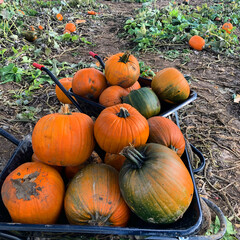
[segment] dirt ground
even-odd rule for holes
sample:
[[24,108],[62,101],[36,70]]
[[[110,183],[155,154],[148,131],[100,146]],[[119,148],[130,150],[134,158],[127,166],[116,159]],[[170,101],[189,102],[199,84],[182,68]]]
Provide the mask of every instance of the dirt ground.
[[[235,225],[236,229],[240,230],[240,181],[240,150],[239,146],[240,140],[240,104],[233,102],[233,94],[240,92],[240,63],[231,59],[221,56],[216,55],[204,50],[200,52],[194,51],[190,54],[191,61],[187,63],[183,63],[182,59],[172,60],[168,60],[159,53],[146,53],[142,52],[136,55],[137,59],[150,66],[155,72],[167,67],[175,67],[183,73],[191,76],[191,89],[197,92],[198,98],[192,103],[178,111],[181,129],[186,139],[201,151],[206,159],[206,165],[203,171],[195,175],[198,189],[200,195],[205,197],[216,203],[231,222]],[[81,60],[87,62],[96,62],[96,60],[89,56],[88,52],[93,51],[103,58],[111,55],[131,48],[131,44],[128,39],[119,39],[118,34],[121,30],[126,19],[134,15],[134,10],[140,7],[140,3],[104,1],[107,8],[103,10],[105,15],[99,20],[90,22],[91,26],[86,27],[79,30],[82,34],[87,36],[89,41],[94,42],[94,46],[88,45],[64,52],[56,54],[57,60],[75,63]],[[16,120],[16,115],[22,110],[10,103],[16,100],[10,98],[9,90],[17,91],[22,85],[12,82],[0,86],[0,126],[15,136],[19,140],[23,139],[27,134],[32,132],[35,122],[33,121],[24,122]],[[37,114],[38,118],[46,114],[58,111],[60,104],[55,95],[54,86],[44,85],[42,89],[36,92],[34,99],[31,103],[32,106],[38,107],[43,110]],[[4,139],[0,137],[0,169],[2,170],[16,147],[16,146]],[[168,1],[158,1],[158,6],[168,5]],[[191,1],[192,4],[200,4],[199,1]],[[72,56],[72,51],[76,53],[75,57]]]

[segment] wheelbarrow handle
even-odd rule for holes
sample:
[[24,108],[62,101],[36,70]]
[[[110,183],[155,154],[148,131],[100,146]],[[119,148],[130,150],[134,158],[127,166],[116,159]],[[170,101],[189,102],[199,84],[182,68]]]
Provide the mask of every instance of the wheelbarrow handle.
[[195,153],[199,158],[201,163],[199,167],[195,169],[192,170],[194,171],[192,172],[197,173],[203,170],[206,164],[206,162],[205,158],[202,153],[201,151],[200,151],[194,146],[190,143],[191,148],[194,154]]
[[217,205],[211,201],[207,199],[202,197],[202,198],[206,203],[211,210],[218,216],[220,223],[220,229],[218,233],[211,235],[207,236],[201,235],[197,235],[181,237],[163,237],[153,236],[145,238],[145,239],[152,240],[177,240],[175,239],[182,240],[218,240],[222,238],[226,232],[227,228],[227,222],[225,217],[223,213]]
[[99,62],[103,69],[105,69],[105,64],[101,58],[100,56],[99,58],[99,55],[91,51],[90,50],[89,55],[90,55],[94,58],[96,58]]
[[53,74],[50,70],[45,67],[44,66],[37,63],[33,63],[33,65],[34,67],[46,72],[51,78],[55,83],[62,91],[68,98],[76,107],[81,113],[82,111],[79,104],[78,103],[65,88],[60,82]]
[[24,239],[11,235],[6,233],[0,232],[0,237],[3,237],[3,239],[16,240],[22,240]]
[[18,140],[12,135],[6,131],[4,129],[0,128],[0,135],[1,135],[11,142],[16,145],[19,145],[20,141]]

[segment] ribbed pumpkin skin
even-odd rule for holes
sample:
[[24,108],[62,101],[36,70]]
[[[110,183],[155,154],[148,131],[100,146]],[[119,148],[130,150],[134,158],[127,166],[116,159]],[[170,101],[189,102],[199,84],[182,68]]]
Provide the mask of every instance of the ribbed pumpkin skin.
[[185,100],[189,97],[190,92],[190,88],[188,83],[182,73],[175,68],[164,68],[155,75],[152,80],[151,85],[152,89],[156,94],[160,100],[163,100],[170,103],[179,103]]
[[183,135],[181,131],[177,125],[171,120],[167,118],[159,116],[155,116],[148,119],[149,127],[149,135],[148,142],[154,143],[158,143],[168,147],[175,151],[180,157],[183,153],[185,149],[185,140]]
[[[146,143],[149,135],[149,127],[146,118],[141,115],[137,110],[128,104],[119,104],[114,106],[105,108],[99,115],[95,122],[94,127],[94,134],[95,138],[101,149],[102,149],[106,152],[111,153],[118,153],[126,146],[133,144],[134,146],[138,146]],[[125,108],[129,112],[129,116],[125,118],[117,116],[121,109],[121,108]]]
[[59,173],[52,167],[42,163],[36,162],[28,162],[21,165],[9,174],[2,185],[1,193],[4,204],[8,210],[13,222],[29,224],[55,224],[62,209],[65,190],[63,181]]
[[154,143],[150,143],[135,148],[145,157],[142,165],[140,169],[130,161],[128,157],[124,154],[127,158],[123,166],[120,171],[119,178],[120,188],[124,199],[132,211],[142,219],[148,222],[157,224],[174,222],[182,217],[182,216],[189,206],[192,200],[194,188],[193,189],[193,184],[190,174],[179,156],[172,150],[162,145]]
[[[61,89],[56,85],[55,88],[56,95],[59,101],[65,104],[72,104],[72,103],[67,96],[63,93]],[[72,79],[74,78],[63,78],[58,81],[64,86],[67,91],[71,88],[72,88]]]
[[140,67],[137,59],[132,55],[130,55],[127,63],[121,62],[119,61],[120,59],[124,54],[125,53],[118,53],[114,55],[113,55],[106,61],[105,66],[105,75],[107,80],[110,85],[118,85],[124,88],[127,88],[133,85],[138,79],[140,75]]
[[32,144],[33,150],[36,155],[40,161],[44,162],[50,165],[65,166],[75,166],[79,165],[87,160],[90,156],[94,148],[95,144],[93,133],[93,128],[94,124],[92,119],[88,115],[81,113],[72,113],[71,115],[67,115],[59,113],[53,113],[55,114],[50,114],[43,117],[37,122],[34,128],[32,136]]
[[129,104],[138,110],[144,117],[149,118],[158,114],[159,114],[161,106],[160,107],[160,102],[157,96],[151,89],[147,87],[142,87],[144,88],[139,88],[141,89],[131,91],[127,96],[123,96],[122,99],[123,103],[125,103]]
[[121,97],[128,95],[129,92],[123,88],[119,86],[110,86],[104,90],[101,94],[99,98],[99,103],[107,107],[122,103],[122,101]]
[[68,186],[65,196],[64,203],[65,212],[68,220],[71,224],[83,225],[112,226],[119,226],[123,227],[127,224],[130,214],[129,209],[123,199],[120,192],[118,180],[118,172],[111,166],[104,164],[90,164],[78,172],[74,177]]
[[76,94],[83,97],[93,100],[96,100],[107,86],[106,78],[105,77],[103,73],[98,70],[94,68],[83,68],[85,69],[78,70],[73,77],[72,86],[72,91]]

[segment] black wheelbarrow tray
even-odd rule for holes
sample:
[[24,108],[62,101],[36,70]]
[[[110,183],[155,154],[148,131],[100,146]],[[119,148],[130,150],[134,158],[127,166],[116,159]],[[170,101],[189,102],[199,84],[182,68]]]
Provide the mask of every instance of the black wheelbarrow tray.
[[[157,225],[149,224],[139,219],[136,215],[132,213],[127,227],[90,226],[86,225],[70,225],[67,221],[64,212],[57,223],[52,225],[34,224],[29,224],[13,223],[9,214],[3,203],[1,196],[0,199],[0,240],[2,235],[5,239],[13,239],[17,240],[22,239],[33,239],[30,237],[35,237],[55,239],[81,239],[85,236],[107,235],[128,236],[132,235],[144,237],[144,239],[187,239],[191,240],[204,239],[208,240],[219,239],[223,236],[226,230],[226,221],[222,212],[213,202],[204,198],[205,201],[211,210],[213,210],[220,220],[221,228],[220,232],[218,234],[209,236],[200,236],[196,235],[200,229],[203,222],[203,214],[200,199],[196,185],[188,151],[186,146],[185,151],[181,158],[189,171],[194,185],[194,193],[192,201],[188,209],[181,219],[171,224],[163,225]],[[31,141],[31,133],[24,140],[19,141],[13,136],[4,130],[0,128],[0,134],[18,146],[17,147],[0,175],[0,189],[2,185],[9,173],[25,162],[30,162],[33,152]]]

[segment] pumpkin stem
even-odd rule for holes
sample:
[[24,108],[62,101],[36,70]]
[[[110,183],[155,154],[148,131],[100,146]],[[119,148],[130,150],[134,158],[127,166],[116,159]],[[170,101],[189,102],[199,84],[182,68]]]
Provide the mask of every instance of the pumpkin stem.
[[141,168],[144,162],[144,158],[145,158],[137,149],[131,146],[127,146],[129,147],[124,147],[120,153],[118,153],[124,156],[132,162],[137,168]]
[[125,118],[129,117],[130,115],[127,109],[123,107],[120,107],[120,112],[118,113],[117,114],[118,117]]
[[131,54],[130,51],[127,51],[123,54],[124,55],[120,57],[118,62],[122,62],[126,64],[128,61],[129,63],[129,58]]
[[71,113],[69,109],[69,105],[68,104],[64,104],[63,107],[62,105],[59,112],[62,114],[67,115],[71,115]]

